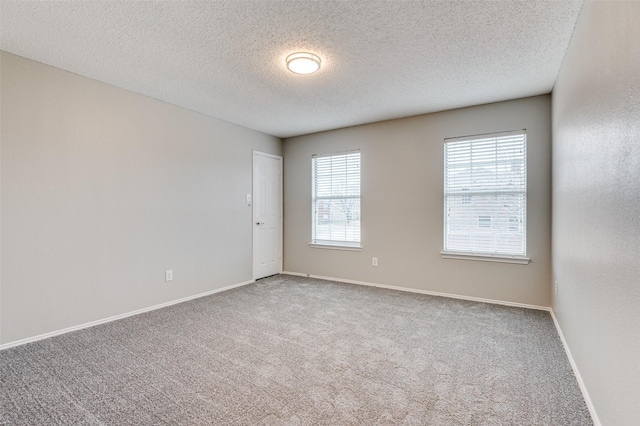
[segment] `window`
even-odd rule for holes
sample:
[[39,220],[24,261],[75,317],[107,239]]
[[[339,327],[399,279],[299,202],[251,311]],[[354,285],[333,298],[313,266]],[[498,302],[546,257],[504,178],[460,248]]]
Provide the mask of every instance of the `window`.
[[527,188],[526,163],[526,133],[521,131],[450,139],[445,139],[444,190],[444,257],[456,257],[477,256],[491,258],[512,258],[529,262],[526,258],[526,210]]
[[478,219],[478,227],[483,228],[491,228],[491,216],[485,216],[479,216]]
[[[464,204],[470,204],[471,202],[471,196],[469,195],[462,195],[461,199],[461,203]],[[467,188],[462,188],[461,191],[469,191],[469,189]]]
[[518,217],[510,217],[509,222],[509,230],[512,231],[517,231],[520,229],[519,226],[520,221]]
[[351,152],[312,157],[312,212],[313,216],[312,231],[312,245],[322,245],[360,248],[360,151]]

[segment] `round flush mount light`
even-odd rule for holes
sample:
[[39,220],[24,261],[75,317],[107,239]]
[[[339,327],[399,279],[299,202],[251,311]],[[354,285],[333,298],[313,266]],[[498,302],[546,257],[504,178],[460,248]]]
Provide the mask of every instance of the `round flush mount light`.
[[298,52],[287,56],[286,60],[287,68],[292,72],[298,74],[310,74],[315,72],[320,69],[321,61],[319,57],[311,53],[303,52]]

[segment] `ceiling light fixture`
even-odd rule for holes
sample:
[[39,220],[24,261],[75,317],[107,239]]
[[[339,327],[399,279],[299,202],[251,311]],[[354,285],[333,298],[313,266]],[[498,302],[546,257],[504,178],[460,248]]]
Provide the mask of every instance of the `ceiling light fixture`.
[[320,69],[321,61],[319,57],[311,53],[303,52],[298,52],[290,55],[286,58],[287,68],[292,72],[298,74],[310,74],[315,72]]

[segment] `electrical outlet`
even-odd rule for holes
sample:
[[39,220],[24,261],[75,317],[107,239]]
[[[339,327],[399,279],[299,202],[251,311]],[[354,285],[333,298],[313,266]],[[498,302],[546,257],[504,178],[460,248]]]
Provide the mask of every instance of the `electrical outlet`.
[[558,293],[558,281],[556,280],[554,284],[554,295],[557,295]]
[[173,271],[171,270],[166,270],[165,273],[165,281],[168,282],[173,280]]
[[372,260],[372,265],[373,267],[377,267],[378,265],[378,259],[377,257],[373,257]]

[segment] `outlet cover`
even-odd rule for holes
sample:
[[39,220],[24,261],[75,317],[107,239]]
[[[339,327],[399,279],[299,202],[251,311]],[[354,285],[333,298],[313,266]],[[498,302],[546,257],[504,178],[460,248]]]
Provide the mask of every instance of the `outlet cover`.
[[168,282],[173,280],[173,271],[171,270],[166,270],[165,273],[165,281]]

